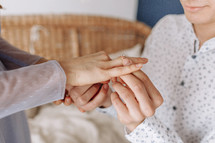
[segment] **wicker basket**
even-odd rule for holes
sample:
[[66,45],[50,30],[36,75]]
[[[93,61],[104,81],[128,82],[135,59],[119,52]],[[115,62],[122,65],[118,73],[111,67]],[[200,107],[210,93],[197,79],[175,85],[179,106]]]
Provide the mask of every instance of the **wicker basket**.
[[151,30],[149,27],[142,23],[138,22],[134,22],[112,18],[103,17],[99,16],[71,15],[27,15],[23,16],[2,16],[1,20],[2,26],[2,37],[9,41],[12,44],[24,50],[47,58],[48,59],[54,59],[59,60],[64,59],[68,59],[72,57],[76,57],[100,51],[105,51],[108,53],[112,53],[120,50],[129,48],[133,46],[138,43],[144,44],[146,38],[149,34]]

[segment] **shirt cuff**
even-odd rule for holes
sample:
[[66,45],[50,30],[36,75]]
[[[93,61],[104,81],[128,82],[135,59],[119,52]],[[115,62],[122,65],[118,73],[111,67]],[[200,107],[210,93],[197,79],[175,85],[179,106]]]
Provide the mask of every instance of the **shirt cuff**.
[[64,97],[66,82],[66,76],[64,72],[59,63],[53,60],[54,61],[49,61],[44,63],[25,67],[14,70],[8,71],[4,71],[0,72],[0,76],[1,78],[0,83],[0,87],[5,87],[1,89],[0,103],[0,118],[2,118],[17,112],[21,111],[38,106],[54,101],[65,98]]
[[140,140],[142,139],[147,142],[148,141],[153,141],[153,138],[159,138],[161,132],[167,132],[167,128],[164,127],[158,119],[154,116],[147,118],[131,132],[125,127],[125,137],[131,142],[137,142],[137,143],[141,142]]

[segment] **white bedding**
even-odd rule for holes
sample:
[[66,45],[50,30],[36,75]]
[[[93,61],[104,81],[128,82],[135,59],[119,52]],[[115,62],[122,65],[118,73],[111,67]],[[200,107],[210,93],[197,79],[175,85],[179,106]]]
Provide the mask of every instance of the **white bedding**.
[[43,106],[40,111],[38,115],[34,118],[29,120],[29,124],[31,132],[32,138],[32,143],[128,143],[124,136],[124,130],[122,125],[116,120],[108,116],[103,114],[96,111],[86,113],[82,113],[77,110],[74,106],[67,107],[63,105],[58,106],[48,104],[50,105]]

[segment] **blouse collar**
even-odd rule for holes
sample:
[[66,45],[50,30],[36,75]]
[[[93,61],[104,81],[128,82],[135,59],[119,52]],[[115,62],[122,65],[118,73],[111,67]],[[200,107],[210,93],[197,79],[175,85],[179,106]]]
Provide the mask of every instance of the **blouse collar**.
[[189,27],[189,32],[190,32],[192,36],[191,38],[193,41],[193,45],[195,49],[193,50],[200,53],[203,53],[211,50],[215,50],[215,37],[212,38],[203,43],[203,44],[199,50],[199,47],[200,43],[198,38],[197,37],[192,23],[191,23],[186,19],[187,22]]

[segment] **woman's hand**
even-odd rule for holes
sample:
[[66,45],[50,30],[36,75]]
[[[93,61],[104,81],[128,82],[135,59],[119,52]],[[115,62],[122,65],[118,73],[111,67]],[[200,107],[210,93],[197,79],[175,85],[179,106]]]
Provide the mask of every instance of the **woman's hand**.
[[68,106],[72,104],[73,104],[82,112],[95,110],[94,109],[101,106],[106,107],[108,107],[112,105],[110,97],[111,91],[107,83],[103,84],[99,83],[97,84],[84,86],[80,86],[74,87],[69,89],[67,86],[67,90],[68,89],[66,93],[65,99],[56,101],[54,103],[57,105],[64,103],[64,105]]
[[69,86],[71,85],[66,85],[66,87],[64,95],[64,99],[59,100],[52,102],[56,105],[61,105],[59,104],[64,103],[64,105],[68,106],[72,104],[73,102],[71,98],[69,92],[70,94],[70,91],[75,87]]
[[126,125],[129,130],[132,131],[141,123],[143,122],[145,118],[152,116],[155,112],[156,108],[157,108],[162,104],[163,100],[159,92],[155,87],[147,76],[146,74],[141,71],[138,71],[124,76],[120,76],[124,83],[116,82],[112,85],[116,92],[112,93],[111,95],[111,99],[114,106],[117,112],[118,116],[118,118],[122,124]]
[[[130,58],[120,57],[116,59],[112,60],[109,57],[105,52],[100,52],[98,53],[97,53],[81,57],[71,59],[71,60],[64,61],[60,61],[60,63],[66,74],[67,78],[67,84],[69,84],[73,86],[80,86],[92,84],[107,81],[114,77],[116,77],[130,73],[131,73],[140,69],[141,69],[142,65],[146,63],[147,63],[147,59],[143,58]],[[123,65],[127,65],[128,66],[123,66]]]
[[82,112],[94,110],[96,108],[100,106],[105,106],[107,107],[111,105],[112,104],[110,98],[110,92],[109,87],[107,83],[103,84],[97,83],[99,84],[96,84],[89,86],[76,87],[71,90],[70,91],[70,96],[72,99],[76,107]]

